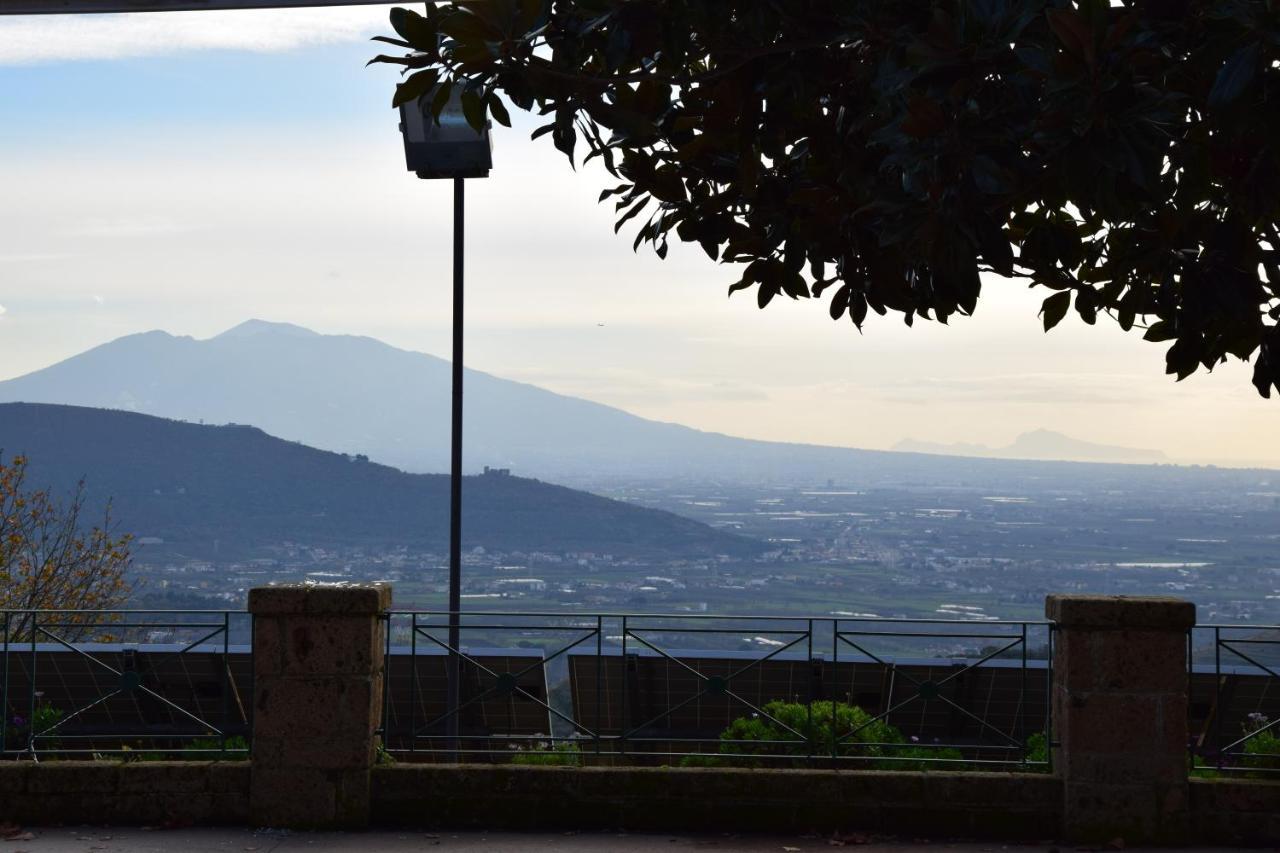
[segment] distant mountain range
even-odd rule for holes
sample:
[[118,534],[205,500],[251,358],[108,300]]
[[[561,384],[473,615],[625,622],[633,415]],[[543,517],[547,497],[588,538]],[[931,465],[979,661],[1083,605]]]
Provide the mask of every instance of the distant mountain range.
[[1100,444],[1079,440],[1058,432],[1042,429],[1021,434],[1012,444],[998,448],[981,444],[959,443],[933,443],[905,439],[894,446],[894,451],[972,457],[1031,460],[1059,460],[1089,462],[1132,463],[1165,463],[1169,460],[1162,451],[1130,448]]
[[[27,375],[0,383],[0,402],[18,401],[112,408],[196,422],[250,424],[279,437],[338,452],[362,455],[412,473],[448,471],[450,366],[444,359],[396,348],[367,337],[321,335],[298,326],[251,320],[211,339],[199,340],[156,331],[124,337]],[[1020,477],[1054,476],[1067,485],[1075,477],[1115,476],[1133,483],[1134,471],[1101,472],[1058,463],[1025,463],[1016,459],[1061,457],[1107,461],[1157,461],[1149,456],[1104,455],[1100,446],[1036,434],[1020,439],[1009,459],[954,458],[957,454],[1002,456],[1004,451],[936,445],[902,445],[908,452],[880,451],[750,440],[642,418],[618,409],[471,370],[466,372],[465,467],[475,473],[485,464],[559,482],[587,484],[604,477],[652,478],[666,482],[687,478],[745,482],[840,482],[864,487],[918,482],[1010,487]]]
[[[30,485],[66,493],[83,477],[95,508],[111,498],[121,530],[164,541],[151,548],[187,557],[233,559],[259,553],[261,548],[288,540],[318,547],[402,546],[442,554],[448,550],[448,476],[409,474],[378,464],[277,439],[248,426],[204,426],[119,411],[39,404],[0,404],[0,445],[7,458],[20,453],[30,456]],[[463,543],[467,549],[479,546],[506,551],[586,551],[638,558],[687,558],[724,554],[742,557],[759,553],[765,545],[682,517],[522,477],[483,475],[464,479]]]

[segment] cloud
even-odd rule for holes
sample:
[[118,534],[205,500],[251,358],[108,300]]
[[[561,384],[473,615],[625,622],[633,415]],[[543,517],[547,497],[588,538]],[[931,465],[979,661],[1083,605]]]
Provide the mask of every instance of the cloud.
[[386,30],[386,6],[347,8],[144,13],[100,15],[30,16],[0,20],[0,65],[21,65],[70,60],[106,60],[163,55],[206,50],[234,50],[270,52],[357,40]]
[[7,313],[7,309],[2,305],[0,305],[0,317],[1,317]]

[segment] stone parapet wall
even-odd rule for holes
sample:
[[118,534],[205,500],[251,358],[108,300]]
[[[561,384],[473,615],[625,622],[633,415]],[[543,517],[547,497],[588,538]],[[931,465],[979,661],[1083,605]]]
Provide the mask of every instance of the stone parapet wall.
[[1052,694],[1052,714],[1055,742],[1053,765],[1064,781],[1064,834],[1069,840],[1095,843],[1117,838],[1147,842],[1179,843],[1190,833],[1188,778],[1188,700],[1187,631],[1196,623],[1193,603],[1173,598],[1074,595],[1050,595],[1046,601],[1046,614],[1055,624]]
[[[371,824],[376,826],[527,831],[610,830],[645,832],[881,833],[912,838],[976,838],[1042,842],[1061,836],[1063,781],[1048,774],[699,768],[589,768],[402,764],[375,768],[371,775]],[[0,762],[0,821],[31,825],[81,824],[174,826],[197,825],[249,825],[250,762],[56,762]],[[1280,781],[1195,779],[1190,782],[1189,832],[1181,841],[1215,845],[1275,845],[1280,839]]]
[[53,761],[38,764],[31,762],[0,762],[0,822],[35,824],[225,825],[246,824],[250,816],[250,767],[248,762],[175,762]]
[[698,768],[589,768],[440,765],[399,765],[373,770],[372,819],[378,825],[525,831],[610,830],[669,832],[718,832],[823,833],[863,831],[920,837],[981,837],[1039,841],[1056,835],[1062,805],[1061,780],[1042,774]]
[[407,764],[375,766],[384,684],[385,619],[391,589],[380,585],[297,585],[254,589],[249,600],[255,623],[252,761],[244,762],[0,762],[0,820],[24,823],[234,824],[311,829],[383,825],[520,830],[596,830],[806,833],[858,831],[933,838],[979,837],[1026,841],[1060,839],[1075,843],[1280,844],[1280,782],[1188,778],[1186,632],[1195,622],[1194,606],[1177,599],[1050,595],[1045,614],[1054,621],[1052,774],[836,770]]
[[1192,779],[1190,785],[1190,810],[1191,836],[1201,842],[1226,845],[1275,846],[1280,840],[1280,781],[1217,779]]
[[251,589],[248,608],[254,616],[254,708],[252,792],[251,810],[254,823],[302,828],[356,828],[367,825],[369,812],[369,773],[374,763],[377,731],[382,712],[385,627],[380,617],[391,602],[391,588],[380,584],[331,586],[299,584]]

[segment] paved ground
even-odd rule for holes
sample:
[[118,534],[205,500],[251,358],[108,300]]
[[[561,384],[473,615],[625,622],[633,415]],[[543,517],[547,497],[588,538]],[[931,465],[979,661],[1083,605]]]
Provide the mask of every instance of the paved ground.
[[709,851],[716,853],[752,853],[830,850],[834,847],[858,848],[859,853],[927,853],[931,851],[954,851],[958,853],[1060,853],[1052,844],[1022,847],[991,843],[954,843],[919,840],[901,841],[853,836],[841,837],[683,836],[661,835],[571,834],[439,833],[373,831],[364,833],[296,833],[284,831],[235,829],[67,828],[8,828],[0,837],[0,853],[239,853],[243,851],[266,853],[403,853],[410,851],[451,850],[472,853],[549,853],[556,850],[577,853],[638,853],[645,851]]
[[826,837],[696,836],[601,834],[422,833],[418,832],[316,833],[237,829],[173,829],[77,828],[25,828],[0,843],[0,853],[171,853],[239,853],[246,850],[261,853],[400,853],[443,850],[509,853],[549,853],[554,850],[569,853],[639,853],[643,851],[713,851],[717,853],[751,853],[830,850],[834,847],[855,847],[862,853],[892,853],[896,851],[953,850],[957,853],[998,853],[1020,849],[1033,853],[1049,853],[1050,847],[1011,848],[998,844],[959,844],[889,841],[856,836],[830,838]]

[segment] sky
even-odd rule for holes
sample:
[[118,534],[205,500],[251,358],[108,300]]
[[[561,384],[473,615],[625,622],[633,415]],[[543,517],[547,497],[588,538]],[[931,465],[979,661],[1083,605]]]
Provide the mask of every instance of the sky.
[[[363,64],[379,50],[367,37],[388,31],[385,6],[345,9],[0,18],[0,379],[21,375],[123,335],[154,329],[204,338],[251,318],[293,322],[325,333],[370,335],[402,348],[449,354],[451,210],[449,182],[418,180],[405,171],[396,115],[389,107],[396,71]],[[989,277],[976,315],[944,326],[872,317],[861,334],[847,321],[832,323],[822,302],[778,300],[761,312],[750,293],[726,297],[736,271],[712,262],[695,247],[673,246],[667,261],[631,248],[631,229],[614,237],[612,206],[595,200],[610,179],[596,164],[574,171],[546,138],[529,141],[536,119],[516,113],[514,129],[496,128],[493,176],[467,184],[467,365],[624,409],[643,416],[746,437],[886,449],[903,439],[1006,445],[1023,432],[1044,427],[1096,442],[1161,450],[1180,462],[1280,465],[1280,400],[1262,401],[1248,383],[1250,367],[1235,362],[1178,383],[1164,375],[1163,348],[1103,323],[1089,328],[1073,317],[1046,336],[1036,315],[1044,295],[1019,282]]]

